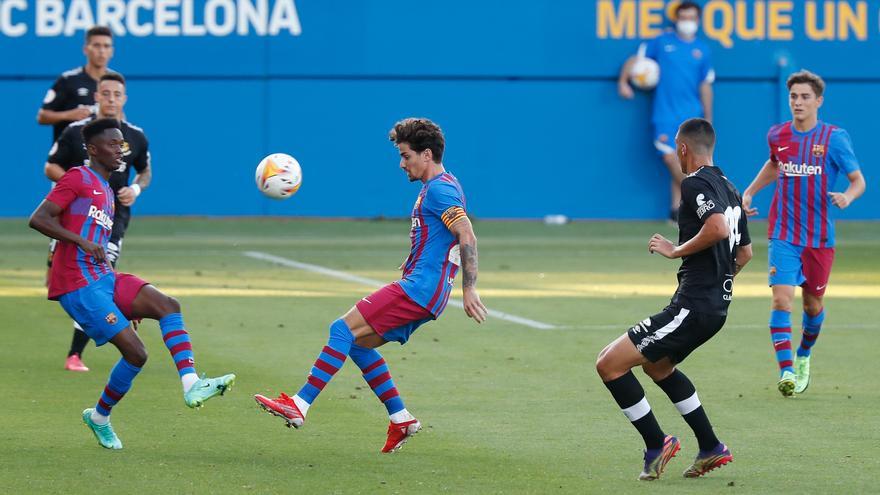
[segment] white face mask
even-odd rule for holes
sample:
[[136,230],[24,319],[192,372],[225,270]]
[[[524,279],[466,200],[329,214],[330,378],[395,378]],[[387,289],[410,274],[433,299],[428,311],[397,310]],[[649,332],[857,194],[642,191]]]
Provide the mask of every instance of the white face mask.
[[679,34],[683,36],[689,37],[694,36],[697,32],[699,28],[698,22],[693,20],[681,20],[676,23],[676,28]]

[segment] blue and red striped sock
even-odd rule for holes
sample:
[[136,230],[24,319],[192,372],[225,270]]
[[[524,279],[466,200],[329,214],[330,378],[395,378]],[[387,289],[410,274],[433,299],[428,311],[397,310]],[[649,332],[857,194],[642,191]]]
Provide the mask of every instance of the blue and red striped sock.
[[[305,383],[296,395],[308,405],[311,405],[315,399],[344,363],[354,342],[354,338],[347,324],[339,318],[331,324],[328,342],[319,355]],[[300,407],[302,414],[307,413]]]
[[183,318],[180,313],[172,313],[160,319],[159,324],[164,342],[172,357],[177,369],[185,392],[199,379],[194,365],[194,357],[190,340],[188,333],[185,329]]
[[385,360],[376,350],[352,345],[350,355],[352,359],[362,371],[363,377],[375,394],[384,405],[390,417],[405,410],[405,406],[396,388]]
[[777,310],[771,310],[770,326],[771,336],[777,359],[781,374],[787,371],[794,373],[791,340],[791,313],[787,311]]
[[809,357],[811,354],[811,349],[818,337],[821,330],[821,326],[825,318],[824,307],[817,315],[811,316],[804,312],[802,323],[803,327],[801,343],[797,350],[797,357]]
[[120,357],[120,359],[111,371],[107,384],[95,407],[96,412],[102,416],[109,417],[112,409],[124,396],[130,390],[133,380],[142,369],[132,365]]

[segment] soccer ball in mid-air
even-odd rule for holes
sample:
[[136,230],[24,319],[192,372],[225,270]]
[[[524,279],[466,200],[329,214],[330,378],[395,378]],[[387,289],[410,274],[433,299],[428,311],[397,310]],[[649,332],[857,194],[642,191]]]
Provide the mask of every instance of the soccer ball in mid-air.
[[630,82],[637,88],[643,90],[650,90],[657,86],[660,76],[660,69],[658,63],[652,59],[645,57],[638,57],[634,63],[630,71]]
[[256,184],[260,191],[267,196],[276,199],[285,199],[295,194],[300,187],[302,180],[302,173],[300,165],[297,160],[288,154],[280,153],[273,153],[262,159],[256,169]]

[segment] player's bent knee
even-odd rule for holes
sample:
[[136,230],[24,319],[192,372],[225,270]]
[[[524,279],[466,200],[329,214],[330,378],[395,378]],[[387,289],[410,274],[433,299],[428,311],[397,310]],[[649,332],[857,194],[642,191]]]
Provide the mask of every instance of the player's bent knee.
[[124,356],[125,360],[130,364],[136,367],[141,368],[146,364],[148,357],[147,349],[142,346],[138,349],[136,349],[129,352]]
[[809,316],[814,317],[818,315],[822,312],[824,306],[822,299],[816,300],[806,300],[805,298],[803,306],[804,310]]
[[642,367],[644,373],[656,382],[661,381],[669,376],[675,369],[674,365],[663,361],[655,363],[645,363]]
[[169,313],[179,313],[181,310],[181,306],[178,300],[170,296],[166,296],[166,303]]
[[605,382],[615,379],[621,374],[614,365],[613,360],[608,357],[607,348],[601,352],[596,362],[596,370],[601,379]]
[[772,301],[772,309],[776,310],[785,311],[791,312],[792,306],[792,302],[790,297],[778,295],[774,295]]
[[155,307],[155,311],[160,319],[168,315],[182,312],[181,311],[181,304],[173,297],[162,294],[161,295],[156,302]]

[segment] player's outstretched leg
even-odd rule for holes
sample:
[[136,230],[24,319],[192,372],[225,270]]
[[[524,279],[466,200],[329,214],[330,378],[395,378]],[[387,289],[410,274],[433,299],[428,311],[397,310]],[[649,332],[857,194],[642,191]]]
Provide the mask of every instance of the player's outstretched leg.
[[82,362],[81,358],[85,348],[90,339],[78,323],[74,320],[73,325],[74,329],[70,349],[65,362],[65,370],[82,372],[89,371],[89,368]]
[[[693,464],[684,473],[684,477],[699,477],[732,461],[733,457],[726,445],[720,442],[714,433],[712,426],[699,399],[696,389],[686,375],[676,368],[669,375],[655,382],[667,395],[694,432],[699,444],[699,451]],[[647,371],[648,365],[645,365]]]
[[130,389],[134,379],[141,370],[147,359],[146,350],[136,333],[129,326],[109,340],[121,351],[122,357],[111,371],[108,382],[95,407],[83,410],[83,420],[86,425],[93,433],[101,446],[110,449],[122,449],[122,444],[110,424],[110,416],[113,408],[125,395]]
[[351,346],[350,355],[354,363],[361,369],[363,377],[380,401],[385,405],[390,421],[386,443],[380,451],[384,453],[389,453],[397,451],[406,443],[408,439],[420,430],[422,424],[408,412],[395,386],[388,367],[384,359],[378,351],[374,349],[360,346],[355,344]]
[[646,446],[643,469],[639,476],[640,480],[654,480],[660,477],[669,461],[674,457],[680,448],[680,443],[677,438],[665,435],[656,420],[641,385],[632,372],[630,368],[647,362],[625,333],[604,349],[597,359],[596,367],[599,375],[626,417],[642,436]]
[[770,327],[771,335],[776,357],[780,370],[780,378],[777,384],[777,388],[784,397],[791,397],[794,393],[796,376],[793,364],[791,342],[791,315],[789,311],[785,311],[775,309],[771,311]]
[[158,320],[164,342],[176,366],[182,384],[184,403],[191,408],[201,408],[206,401],[231,389],[236,378],[233,373],[214,378],[207,378],[204,373],[200,378],[195,368],[193,351],[188,332],[186,330],[178,301],[166,295],[153,286],[146,284],[135,276],[120,273],[116,288],[118,297],[125,297],[126,293],[137,292],[131,304],[131,313],[136,318],[148,318]]
[[354,338],[348,325],[342,319],[338,319],[330,325],[328,341],[318,356],[305,383],[296,395],[291,397],[284,393],[273,399],[259,394],[254,395],[255,401],[266,411],[285,420],[288,427],[299,428],[303,423],[310,406],[324,388],[343,365],[354,342]]
[[823,307],[815,316],[809,315],[806,311],[803,313],[802,328],[802,338],[796,353],[795,363],[796,381],[794,392],[799,394],[805,392],[810,383],[810,366],[811,350],[818,337],[825,318],[825,312]]

